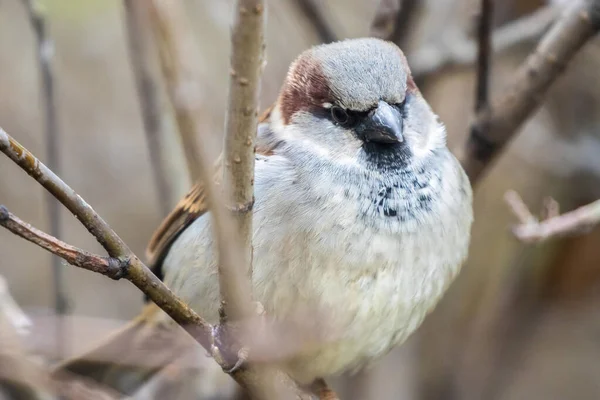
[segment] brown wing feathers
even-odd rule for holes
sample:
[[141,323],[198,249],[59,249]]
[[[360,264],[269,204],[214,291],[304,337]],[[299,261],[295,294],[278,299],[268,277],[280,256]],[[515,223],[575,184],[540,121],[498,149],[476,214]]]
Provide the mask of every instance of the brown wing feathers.
[[[182,232],[198,218],[208,211],[203,182],[197,182],[183,199],[178,203],[174,209],[163,221],[154,233],[150,240],[146,253],[148,264],[155,274],[161,279],[163,278],[161,268],[164,260],[172,244]],[[259,123],[263,123],[268,121],[275,105],[271,105],[259,118]],[[221,157],[219,157],[215,164],[215,179],[220,178],[221,173]],[[259,153],[268,153],[270,149],[256,148]]]

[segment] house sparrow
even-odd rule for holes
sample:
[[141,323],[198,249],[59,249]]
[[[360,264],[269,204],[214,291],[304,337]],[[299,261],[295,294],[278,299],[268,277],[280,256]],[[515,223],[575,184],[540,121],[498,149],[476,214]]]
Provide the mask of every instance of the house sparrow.
[[[281,359],[281,367],[295,380],[302,384],[364,366],[403,342],[421,323],[455,277],[467,255],[472,221],[472,193],[468,177],[446,146],[445,129],[415,86],[403,53],[395,44],[372,38],[349,40],[317,46],[302,53],[292,64],[276,102],[263,117],[258,129],[253,224],[254,259],[252,280],[254,297],[264,306],[267,317],[283,321],[308,309],[327,319],[316,324],[334,333],[322,342],[299,347]],[[217,257],[201,182],[185,197],[154,234],[148,249],[150,263],[173,291],[210,322],[218,322],[219,286],[216,270]],[[147,312],[128,332],[116,337],[125,337],[149,322],[164,318],[160,312]],[[79,363],[67,363],[66,370],[102,376]]]

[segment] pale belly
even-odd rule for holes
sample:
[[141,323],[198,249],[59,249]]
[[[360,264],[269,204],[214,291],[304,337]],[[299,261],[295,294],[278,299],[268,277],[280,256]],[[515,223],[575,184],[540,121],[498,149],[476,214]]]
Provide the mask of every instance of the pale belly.
[[[342,242],[328,243],[309,235],[294,234],[293,240],[276,232],[265,232],[255,235],[255,258],[253,280],[255,298],[262,303],[269,318],[273,318],[284,333],[290,335],[279,342],[285,349],[271,349],[290,375],[301,383],[308,383],[319,377],[328,376],[360,367],[383,355],[407,338],[420,324],[428,312],[437,302],[456,274],[466,254],[468,235],[455,235],[451,238],[440,237],[437,229],[430,232],[422,231],[417,235],[399,238],[381,237],[361,230],[355,233],[362,239],[357,242],[346,230]],[[166,283],[198,312],[213,322],[217,322],[217,311],[219,303],[218,278],[206,228],[199,226],[195,232],[188,230],[179,238],[170,254],[194,254],[193,259],[169,255],[165,261]],[[192,246],[198,248],[196,252],[177,252],[177,246]],[[350,248],[343,245],[345,241],[355,244]]]

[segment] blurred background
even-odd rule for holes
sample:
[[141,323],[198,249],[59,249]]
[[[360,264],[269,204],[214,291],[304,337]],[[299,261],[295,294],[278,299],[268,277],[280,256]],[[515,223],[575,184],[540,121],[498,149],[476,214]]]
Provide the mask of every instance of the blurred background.
[[[518,191],[535,212],[547,196],[555,197],[564,212],[600,198],[600,41],[589,43],[554,86],[540,110],[536,112],[475,190],[475,222],[469,260],[444,300],[410,340],[372,368],[353,377],[341,377],[334,384],[342,399],[600,399],[600,230],[534,245],[521,244],[509,232],[515,221],[502,197],[509,188]],[[143,256],[146,243],[164,215],[155,183],[128,51],[122,1],[114,0],[44,0],[55,53],[56,103],[61,137],[61,177],[88,201],[138,255]],[[138,313],[143,303],[141,293],[128,282],[114,282],[102,276],[66,266],[63,279],[68,299],[68,314],[61,339],[56,337],[55,299],[50,254],[0,228],[0,270],[14,299],[33,321],[27,350],[54,360],[82,350]],[[479,0],[418,0],[400,41],[418,80],[422,93],[447,126],[450,148],[457,149],[464,143],[472,115],[475,77],[473,65],[450,65],[427,69],[430,58],[452,53],[454,44],[469,41],[475,31]],[[45,153],[44,121],[34,34],[20,0],[0,1],[0,126],[41,159]],[[198,70],[204,80],[199,97],[206,131],[222,131],[228,86],[229,34],[233,2],[229,0],[187,0],[185,6],[196,39]],[[323,40],[312,21],[293,0],[270,0],[267,35],[267,66],[263,77],[261,103],[264,109],[273,102],[290,63],[302,50]],[[0,157],[0,202],[26,221],[47,232],[49,222],[43,189],[5,157]],[[315,0],[316,5],[337,38],[367,36],[379,0]],[[542,34],[543,30],[493,56],[492,94],[500,93]],[[184,156],[172,122],[164,121],[164,131],[174,133],[163,141],[169,148],[166,164],[178,179],[171,182],[166,202],[171,206],[189,189]],[[565,1],[519,0],[496,0],[495,26],[499,27],[549,6],[560,8]],[[61,210],[64,241],[103,255],[103,250],[69,213]]]

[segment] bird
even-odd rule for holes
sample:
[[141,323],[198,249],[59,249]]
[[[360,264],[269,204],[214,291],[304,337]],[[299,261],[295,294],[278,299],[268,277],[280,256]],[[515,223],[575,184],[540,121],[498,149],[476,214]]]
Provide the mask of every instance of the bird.
[[[314,46],[301,53],[291,64],[275,103],[260,117],[256,142],[253,223],[253,295],[271,320],[288,322],[314,336],[285,350],[276,362],[292,379],[303,385],[368,366],[403,342],[413,333],[439,302],[467,259],[473,217],[471,184],[462,167],[446,145],[446,129],[414,83],[406,57],[395,43],[375,38],[357,38]],[[180,298],[211,323],[218,323],[220,301],[217,262],[203,182],[198,182],[158,227],[147,248],[148,264]],[[156,306],[148,305],[142,315],[98,349],[124,349],[113,344],[119,341],[133,343],[149,326],[168,319]],[[107,381],[109,376],[122,383],[126,375],[84,357],[63,363],[61,369]],[[130,385],[121,391],[131,392]]]

